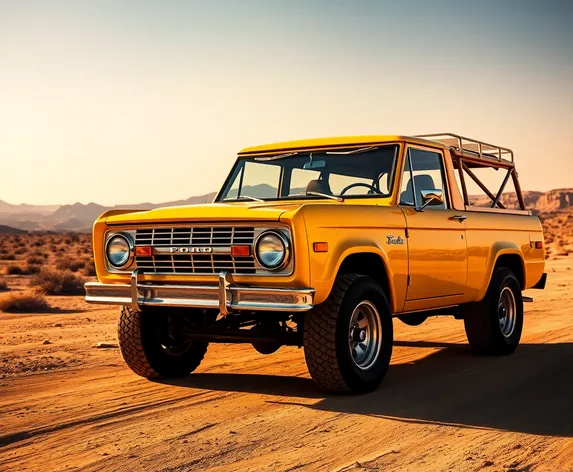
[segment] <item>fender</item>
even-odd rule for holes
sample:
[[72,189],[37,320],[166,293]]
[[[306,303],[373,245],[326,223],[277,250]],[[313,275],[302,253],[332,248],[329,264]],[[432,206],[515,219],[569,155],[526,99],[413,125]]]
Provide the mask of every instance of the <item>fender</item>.
[[[385,270],[388,283],[389,292],[388,294],[391,311],[395,313],[404,301],[405,289],[400,297],[397,293],[396,281],[397,275],[403,275],[403,282],[405,287],[407,276],[407,253],[405,248],[393,246],[391,256],[373,241],[352,238],[345,240],[332,251],[323,267],[319,269],[317,266],[313,267],[313,280],[316,290],[315,303],[321,303],[328,297],[332,289],[334,282],[342,264],[349,256],[356,254],[373,254],[380,258]],[[391,259],[403,259],[398,257],[398,253],[403,253],[404,266],[403,274],[396,274],[392,269]]]
[[521,262],[523,274],[525,274],[524,254],[521,250],[514,242],[506,241],[498,241],[493,244],[490,249],[486,263],[486,267],[484,271],[485,277],[483,282],[481,285],[481,289],[478,293],[478,300],[482,300],[485,295],[496,264],[500,256],[505,255],[518,255]]

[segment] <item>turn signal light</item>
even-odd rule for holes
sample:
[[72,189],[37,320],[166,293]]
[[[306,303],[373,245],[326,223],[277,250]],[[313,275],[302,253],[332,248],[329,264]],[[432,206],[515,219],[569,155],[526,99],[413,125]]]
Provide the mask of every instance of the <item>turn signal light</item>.
[[233,245],[231,248],[231,255],[234,257],[247,257],[251,255],[251,246],[249,245]]
[[328,243],[326,242],[314,242],[313,245],[314,252],[328,252]]
[[150,246],[138,246],[135,248],[135,252],[136,256],[148,257],[152,256],[152,247]]

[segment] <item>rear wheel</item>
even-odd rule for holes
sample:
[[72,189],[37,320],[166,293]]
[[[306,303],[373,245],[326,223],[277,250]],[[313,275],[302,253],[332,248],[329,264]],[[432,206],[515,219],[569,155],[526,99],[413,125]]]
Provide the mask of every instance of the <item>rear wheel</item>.
[[464,322],[467,338],[473,350],[478,353],[500,355],[513,353],[520,342],[523,325],[523,303],[520,284],[512,271],[506,268],[502,267],[494,270],[486,295],[482,301],[463,307]]
[[393,337],[392,318],[386,296],[377,282],[368,276],[349,274],[338,276],[328,300],[308,311],[305,317],[303,333],[305,356],[310,374],[319,387],[329,391],[363,393],[376,389],[385,375],[389,365],[392,351]]
[[208,315],[204,313],[197,313],[192,317],[187,317],[176,309],[162,308],[158,310],[144,310],[140,312],[134,311],[130,306],[124,306],[121,310],[118,331],[118,337],[121,353],[125,361],[132,371],[145,378],[173,378],[186,376],[199,366],[207,350],[208,343],[190,340],[182,335],[189,323],[204,324]]

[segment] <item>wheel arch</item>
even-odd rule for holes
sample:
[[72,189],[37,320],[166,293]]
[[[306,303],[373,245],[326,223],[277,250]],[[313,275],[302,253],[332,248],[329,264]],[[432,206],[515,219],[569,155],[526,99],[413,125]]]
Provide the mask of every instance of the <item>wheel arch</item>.
[[372,247],[361,247],[354,250],[345,252],[340,259],[336,272],[336,276],[347,273],[351,273],[364,275],[368,275],[378,282],[388,299],[392,314],[397,311],[395,306],[396,300],[394,283],[391,275],[389,262],[385,253]]
[[486,271],[487,277],[484,282],[480,296],[480,300],[484,297],[493,275],[495,269],[499,267],[505,267],[511,270],[515,275],[522,291],[525,287],[526,273],[524,256],[522,252],[514,243],[500,242],[493,245],[488,262]]

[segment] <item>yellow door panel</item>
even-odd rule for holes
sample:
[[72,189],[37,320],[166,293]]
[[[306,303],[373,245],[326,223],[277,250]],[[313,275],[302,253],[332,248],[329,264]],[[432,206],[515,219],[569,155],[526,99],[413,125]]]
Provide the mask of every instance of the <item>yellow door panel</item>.
[[409,236],[407,240],[408,244],[410,284],[407,290],[407,300],[441,297],[463,294],[465,290],[467,273],[467,251],[465,235],[465,223],[451,217],[460,215],[459,211],[427,208],[420,212],[413,209],[404,209]]

